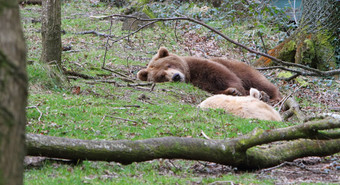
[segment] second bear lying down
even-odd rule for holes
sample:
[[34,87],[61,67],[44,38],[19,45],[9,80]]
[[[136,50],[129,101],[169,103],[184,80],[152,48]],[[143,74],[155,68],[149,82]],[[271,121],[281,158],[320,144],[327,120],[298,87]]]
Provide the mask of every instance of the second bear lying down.
[[255,88],[266,93],[272,101],[278,101],[281,99],[281,95],[277,87],[268,81],[261,73],[249,66],[239,61],[217,58],[207,59],[195,57],[182,57],[168,52],[167,48],[161,47],[158,52],[149,63],[146,69],[139,71],[137,75],[140,80],[158,82],[177,81],[190,83],[202,89],[215,94],[238,95],[244,96],[249,95],[250,88]]
[[224,109],[228,113],[244,118],[253,118],[263,120],[282,121],[279,113],[273,108],[267,104],[259,100],[261,95],[259,91],[255,89],[251,88],[250,91],[250,96],[237,96],[221,95],[223,94],[213,96],[208,98],[199,104],[199,107],[205,109],[209,108],[216,109]]

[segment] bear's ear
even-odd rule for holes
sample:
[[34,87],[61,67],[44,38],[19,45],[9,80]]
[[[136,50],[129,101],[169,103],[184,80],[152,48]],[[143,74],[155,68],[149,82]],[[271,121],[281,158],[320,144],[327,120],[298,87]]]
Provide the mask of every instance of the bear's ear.
[[253,88],[250,88],[250,96],[255,98],[260,99],[261,98],[261,94],[260,93],[257,89]]
[[140,70],[137,74],[137,78],[143,81],[147,81],[148,73],[149,72],[145,69]]
[[158,51],[158,58],[161,58],[169,56],[169,54],[168,50],[164,47],[160,47],[160,49]]

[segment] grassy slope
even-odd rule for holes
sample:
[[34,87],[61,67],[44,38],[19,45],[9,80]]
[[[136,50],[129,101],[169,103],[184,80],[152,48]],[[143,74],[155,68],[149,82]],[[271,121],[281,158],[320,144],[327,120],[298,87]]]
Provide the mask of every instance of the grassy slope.
[[[40,41],[40,23],[32,23],[31,19],[38,20],[40,16],[40,6],[26,6],[21,9],[22,16],[28,47],[28,60],[34,61],[28,68],[30,83],[29,105],[37,105],[42,114],[39,122],[40,112],[36,109],[27,109],[28,120],[27,132],[54,136],[85,139],[104,139],[108,140],[129,139],[133,140],[167,136],[192,137],[202,138],[201,131],[214,139],[220,139],[234,137],[248,132],[257,127],[268,129],[289,126],[289,123],[279,123],[240,119],[224,113],[218,110],[200,111],[196,108],[197,104],[208,96],[206,92],[201,91],[189,84],[172,83],[158,84],[152,92],[130,87],[117,87],[111,84],[105,83],[88,84],[85,80],[71,81],[66,87],[57,87],[46,73],[46,69],[38,62],[41,50]],[[197,166],[202,166],[201,162],[177,160],[157,160],[146,162],[124,166],[116,163],[96,162],[85,161],[77,166],[48,162],[37,168],[27,168],[25,172],[25,184],[79,184],[86,183],[95,184],[110,183],[133,184],[162,184],[207,183],[219,180],[245,184],[258,183],[272,183],[271,180],[258,180],[254,174],[248,173],[231,174],[222,170],[210,170],[203,166],[200,171]],[[62,8],[63,12],[62,27],[67,33],[63,36],[63,45],[72,45],[72,49],[80,52],[63,53],[63,63],[66,68],[94,76],[99,75],[111,74],[100,69],[104,54],[105,38],[89,35],[77,35],[72,33],[89,30],[108,33],[110,24],[108,20],[99,20],[90,19],[88,15],[119,13],[117,9],[100,6],[93,7],[83,2],[63,4]],[[107,63],[109,67],[119,70],[133,78],[140,67],[145,66],[160,44],[164,45],[173,50],[180,48],[174,41],[174,34],[165,30],[158,30],[160,34],[153,34],[153,30],[146,30],[130,38],[131,42],[122,41],[117,43],[109,51],[107,57]],[[127,33],[120,31],[120,22],[114,20],[113,33],[118,37]],[[124,85],[128,84],[117,77],[110,76],[111,80]],[[80,94],[72,94],[73,87],[80,87]],[[144,94],[147,98],[141,99],[140,94]]]

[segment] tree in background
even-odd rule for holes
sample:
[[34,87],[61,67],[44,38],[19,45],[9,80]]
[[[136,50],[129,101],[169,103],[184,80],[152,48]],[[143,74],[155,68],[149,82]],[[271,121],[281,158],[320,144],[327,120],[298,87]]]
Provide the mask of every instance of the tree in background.
[[[323,70],[332,69],[336,69],[339,64],[339,49],[340,40],[339,36],[340,14],[339,8],[340,2],[333,0],[303,0],[302,18],[299,22],[298,27],[292,35],[276,47],[268,52],[268,54],[286,61],[305,65]],[[266,57],[262,57],[255,63],[258,65],[269,65],[272,61]]]
[[54,61],[58,66],[61,66],[61,53],[62,49],[61,36],[61,4],[60,0],[46,0],[42,2],[42,26],[41,30],[42,36],[42,48],[41,61],[43,62],[50,63]]
[[26,114],[25,110],[27,99],[27,86],[26,63],[26,51],[24,38],[20,21],[18,3],[17,1],[0,0],[0,73],[0,184],[23,184],[23,161],[25,154],[25,149],[24,144],[25,134]]
[[42,37],[42,51],[40,60],[42,63],[42,65],[53,82],[54,86],[58,87],[62,87],[65,83],[66,79],[63,73],[61,62],[62,49],[61,34],[61,4],[60,0],[43,0],[42,3],[42,25],[41,29]]

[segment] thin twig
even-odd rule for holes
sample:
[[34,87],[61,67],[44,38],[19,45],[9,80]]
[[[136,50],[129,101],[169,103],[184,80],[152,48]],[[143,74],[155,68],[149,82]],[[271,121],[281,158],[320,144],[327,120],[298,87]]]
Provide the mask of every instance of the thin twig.
[[96,80],[92,81],[88,81],[84,83],[90,84],[105,83],[113,84],[117,87],[123,87],[127,85],[124,85],[120,84],[113,80]]
[[130,36],[138,32],[148,26],[157,22],[159,21],[154,21],[152,22],[151,22],[142,26],[138,29],[136,31],[129,33],[126,35],[121,37],[116,40],[112,41],[112,45],[113,44],[119,41],[129,37]]
[[99,124],[100,126],[101,124],[105,118],[107,116],[105,115],[104,115]]
[[201,132],[201,133],[203,137],[209,140],[211,140],[211,138],[206,135],[203,131],[202,129]]
[[123,118],[119,117],[109,116],[105,116],[108,117],[118,119],[126,121],[134,122],[135,123],[139,123],[137,121]]
[[265,52],[268,53],[267,48],[266,50],[266,46],[263,39],[262,33],[260,32],[261,31],[257,32],[259,37],[260,37],[263,47]]
[[138,86],[136,86],[133,88],[140,90],[147,91],[151,91],[151,88],[147,88]]
[[[109,42],[110,37],[107,37],[107,39],[105,47],[104,59],[103,60],[102,68],[106,67],[105,66],[106,57],[108,48]],[[114,17],[111,17],[110,23],[110,27],[109,31],[110,29],[110,34],[109,35],[113,34],[112,33],[113,18]]]
[[278,107],[276,106],[281,105],[279,108],[278,112],[280,112],[282,110],[283,106],[287,100],[292,94],[291,92],[290,94],[286,96],[282,99],[276,104],[272,107]]
[[113,35],[110,34],[112,33],[108,34],[100,33],[96,31],[92,30],[88,31],[86,31],[74,33],[78,35],[83,34],[92,34],[103,37],[107,37],[111,38],[112,37],[116,37]]
[[260,174],[262,174],[266,172],[271,171],[273,170],[281,167],[287,165],[287,163],[291,163],[286,161],[276,166],[269,168],[264,169],[260,171]]
[[290,94],[286,96],[279,102],[275,105],[273,106],[275,107],[280,104],[281,104],[281,105],[278,111],[280,112],[282,109],[285,103],[288,99],[289,98],[293,95],[291,94],[295,94],[302,86],[300,86],[292,92],[290,92]]
[[129,77],[128,76],[121,73],[117,71],[111,69],[104,66],[104,67],[101,68],[105,70],[106,70],[118,75],[126,78],[129,79]]
[[154,84],[152,83],[139,83],[135,84],[129,84],[126,86],[130,87],[143,86],[150,86]]
[[38,107],[39,106],[29,106],[27,107],[26,108],[26,109],[30,109],[35,108],[40,114],[40,116],[38,118],[39,123],[43,114]]
[[[182,170],[174,164],[171,159],[168,159],[168,161],[172,166],[176,168],[177,172],[179,170]],[[169,167],[169,169],[170,169],[170,168]]]
[[129,78],[122,77],[118,77],[123,81],[132,83],[135,82],[135,81]]
[[179,40],[177,36],[177,26],[178,22],[176,19],[175,24],[174,28],[175,27],[174,29],[174,33],[176,40],[177,43]]
[[298,164],[293,162],[292,165],[304,170],[309,171],[313,173],[320,174],[329,174],[327,172],[319,171],[320,170],[315,170],[308,168],[302,163]]
[[128,44],[130,42],[130,38],[129,35],[130,37],[130,32],[133,24],[138,20],[136,18],[129,26],[128,33],[129,37],[128,35],[127,40]]
[[319,76],[318,74],[312,73],[303,72],[301,71],[288,68],[287,68],[283,66],[272,66],[270,67],[265,67],[255,68],[258,70],[268,70],[277,69],[281,69],[287,71],[293,72],[299,75],[304,76]]
[[298,164],[295,162],[290,162],[286,161],[276,166],[269,168],[264,169],[259,172],[262,174],[266,172],[271,171],[275,169],[279,168],[286,165],[298,167],[298,168],[308,171],[319,174],[327,174],[327,172],[324,172],[311,169],[308,168],[303,164],[302,163]]
[[91,76],[84,74],[73,71],[68,70],[64,68],[63,69],[63,73],[67,75],[75,76],[80,77],[84,79],[96,79],[96,77]]
[[153,91],[156,85],[156,83],[153,83],[151,87],[150,91]]
[[138,105],[124,105],[124,107],[131,107],[140,108],[142,106]]

